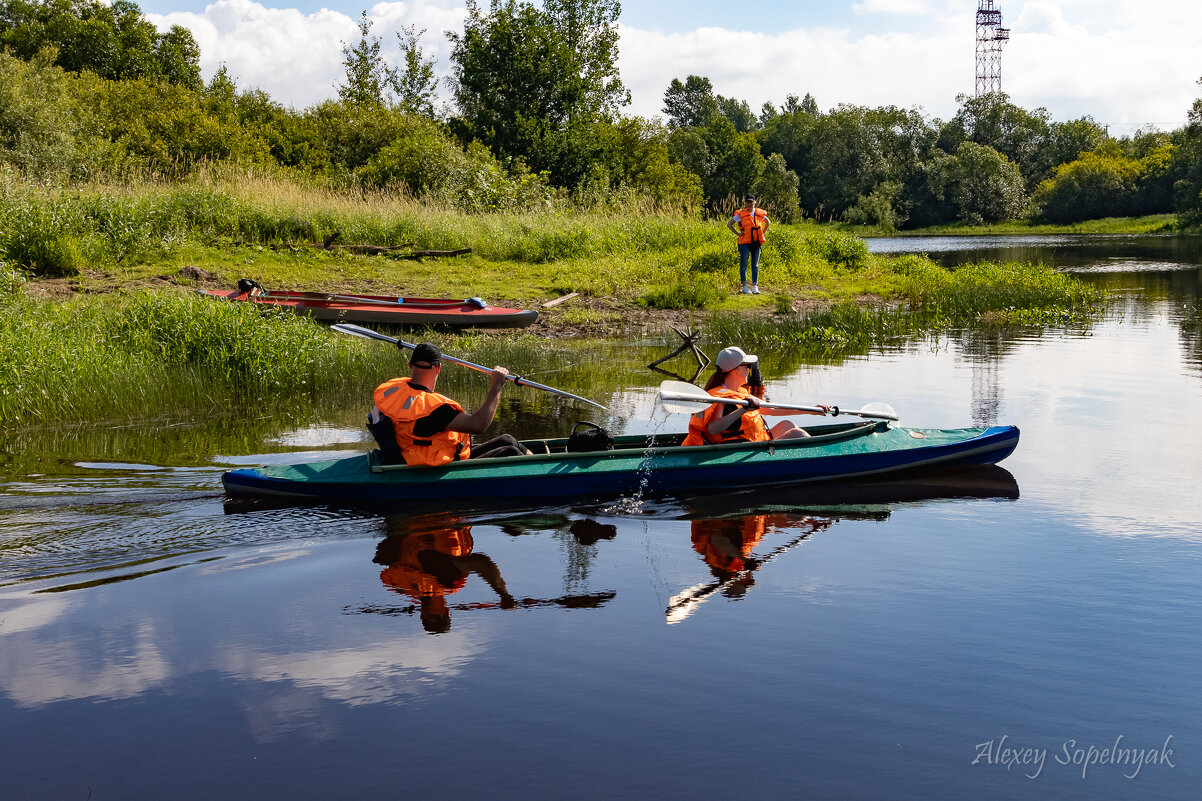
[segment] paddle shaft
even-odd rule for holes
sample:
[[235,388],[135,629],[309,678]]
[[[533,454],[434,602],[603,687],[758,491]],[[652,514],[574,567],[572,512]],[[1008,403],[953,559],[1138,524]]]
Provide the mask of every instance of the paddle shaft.
[[[869,418],[896,421],[898,417],[887,413],[862,410],[842,410],[835,406],[829,411],[819,407],[791,404],[760,402],[759,407],[792,410],[824,415],[829,414],[833,416],[844,414]],[[708,405],[718,403],[742,406],[750,405],[750,401],[746,399],[719,398],[708,394],[679,393],[668,391],[661,391],[659,397],[663,400],[678,402]]]
[[[385,341],[412,350],[416,349],[416,345],[381,333],[367,328],[347,323],[339,323],[330,327],[334,330],[353,335]],[[511,374],[507,376],[507,380],[511,381],[517,386],[525,386],[546,391],[564,397],[581,401],[601,409],[606,409],[606,407],[588,399]],[[493,369],[461,359],[443,354],[442,359],[477,371],[492,375]]]

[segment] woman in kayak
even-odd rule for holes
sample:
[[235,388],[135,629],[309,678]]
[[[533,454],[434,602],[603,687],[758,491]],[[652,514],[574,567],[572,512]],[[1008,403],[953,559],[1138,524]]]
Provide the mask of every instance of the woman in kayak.
[[[808,433],[791,421],[780,421],[769,430],[761,415],[785,416],[800,413],[820,414],[816,412],[762,408],[760,401],[762,394],[762,381],[758,380],[758,357],[746,353],[739,347],[729,347],[720,352],[716,360],[716,369],[704,388],[718,399],[747,400],[747,405],[724,404],[716,402],[690,418],[688,434],[683,442],[685,446],[745,441],[753,442],[808,437]],[[831,407],[819,403],[818,407],[828,412]],[[759,392],[754,391],[756,386],[761,388]],[[757,377],[753,380],[753,371]]]

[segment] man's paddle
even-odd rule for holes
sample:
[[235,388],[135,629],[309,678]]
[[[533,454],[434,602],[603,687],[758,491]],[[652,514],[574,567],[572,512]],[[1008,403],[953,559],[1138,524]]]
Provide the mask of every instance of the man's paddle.
[[[699,387],[686,382],[668,380],[661,383],[658,398],[663,407],[670,413],[694,413],[699,406],[719,403],[744,406],[749,404],[748,400],[741,400],[715,397]],[[760,402],[761,407],[794,410],[835,416],[842,414],[874,419],[897,421],[899,417],[889,404],[879,403],[868,404],[861,410],[843,410],[836,406],[828,412],[819,407],[790,404]]]
[[[338,323],[330,327],[335,331],[356,336],[384,341],[412,350],[416,348],[415,344],[391,337],[371,329],[348,323]],[[607,409],[603,405],[579,396],[551,387],[534,382],[516,375],[510,375],[506,378],[518,386],[526,386],[568,398],[575,399],[602,409]],[[492,369],[467,361],[443,354],[442,359],[483,373],[492,374]]]

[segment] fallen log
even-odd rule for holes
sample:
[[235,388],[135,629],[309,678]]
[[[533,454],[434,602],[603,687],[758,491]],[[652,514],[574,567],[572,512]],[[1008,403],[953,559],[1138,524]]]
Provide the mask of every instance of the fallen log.
[[461,248],[463,249],[449,250],[445,251],[433,250],[416,251],[410,254],[406,254],[401,258],[416,259],[428,257],[451,257],[465,254],[473,252],[471,248]]

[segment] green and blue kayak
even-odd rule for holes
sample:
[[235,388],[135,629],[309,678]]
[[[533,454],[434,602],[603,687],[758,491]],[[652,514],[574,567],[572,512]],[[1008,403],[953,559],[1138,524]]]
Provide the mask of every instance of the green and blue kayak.
[[238,469],[223,474],[224,489],[232,497],[254,497],[348,503],[448,501],[482,502],[545,498],[612,498],[632,493],[685,495],[722,490],[868,477],[922,469],[994,464],[1008,456],[1016,448],[1020,433],[1015,426],[951,429],[898,428],[879,421],[807,427],[812,437],[794,440],[682,447],[683,434],[616,436],[612,451],[567,452],[567,439],[525,441],[533,453],[526,456],[472,459],[435,467],[380,464],[377,451],[329,461]]

